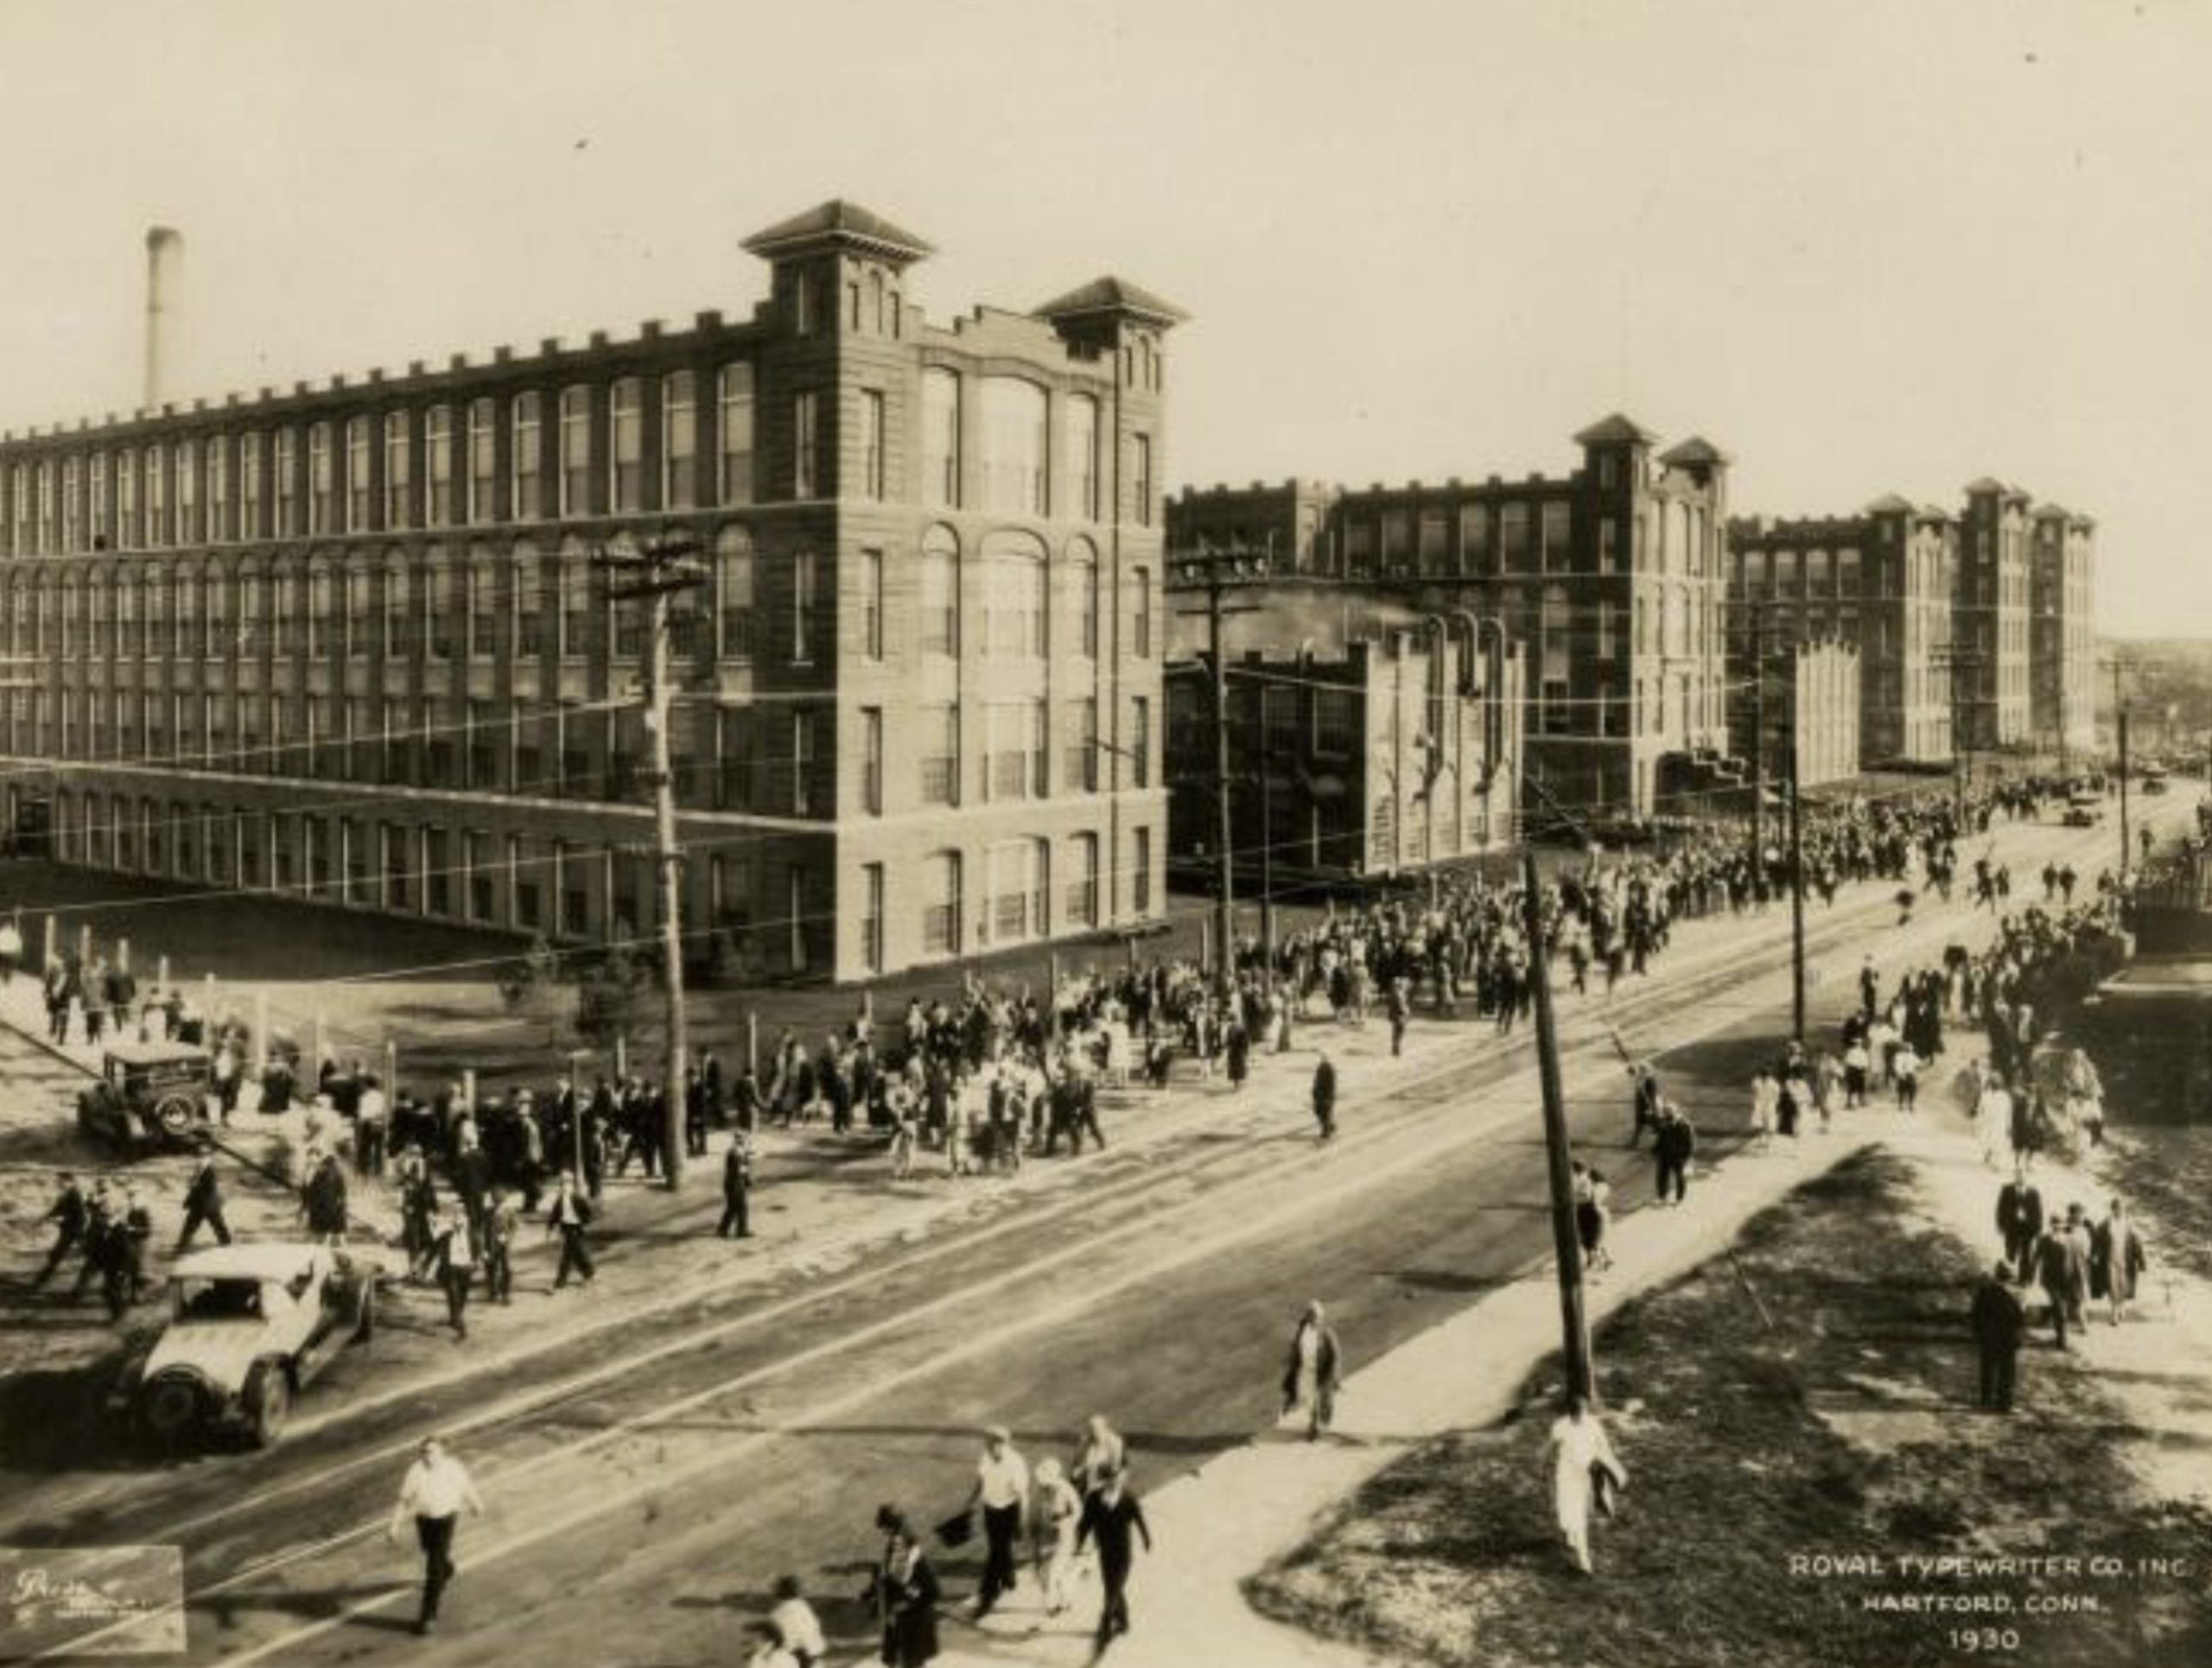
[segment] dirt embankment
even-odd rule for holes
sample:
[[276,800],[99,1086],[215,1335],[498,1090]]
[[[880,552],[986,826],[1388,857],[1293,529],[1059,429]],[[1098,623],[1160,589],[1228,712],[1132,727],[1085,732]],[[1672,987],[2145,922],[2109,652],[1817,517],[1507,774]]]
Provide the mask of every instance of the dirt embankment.
[[[2037,1665],[2212,1662],[2212,1611],[2202,1576],[2212,1565],[2212,1516],[2200,1505],[2160,1499],[2124,1456],[2131,1412],[2101,1382],[2094,1353],[2060,1355],[2039,1332],[2022,1357],[2019,1410],[2007,1418],[1975,1410],[1975,1360],[1962,1315],[1980,1255],[1932,1224],[1912,1165],[1876,1151],[1851,1161],[1753,1221],[1733,1253],[1619,1311],[1596,1342],[1615,1441],[1633,1477],[1620,1519],[1599,1528],[1594,1582],[1570,1571],[1554,1531],[1543,1447],[1558,1378],[1554,1366],[1530,1378],[1518,1419],[1428,1445],[1377,1477],[1300,1550],[1249,1585],[1264,1612],[1406,1661],[1458,1665],[1777,1665],[1953,1664],[1970,1649]],[[1955,1556],[2076,1559],[2079,1568],[1936,1575],[1910,1561]]]

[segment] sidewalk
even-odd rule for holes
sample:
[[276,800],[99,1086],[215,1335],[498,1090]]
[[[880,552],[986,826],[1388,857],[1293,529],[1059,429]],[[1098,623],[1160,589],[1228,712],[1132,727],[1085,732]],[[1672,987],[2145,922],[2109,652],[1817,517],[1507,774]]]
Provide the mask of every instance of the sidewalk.
[[[1173,1481],[1138,1479],[1158,1552],[1140,1557],[1130,1589],[1135,1630],[1107,1653],[1116,1668],[1184,1668],[1200,1659],[1230,1668],[1325,1668],[1376,1660],[1260,1617],[1242,1599],[1241,1582],[1305,1538],[1317,1520],[1408,1449],[1448,1431],[1493,1423],[1507,1414],[1529,1372],[1559,1346],[1558,1291],[1549,1260],[1346,1380],[1338,1398],[1334,1440],[1311,1445],[1290,1429],[1274,1429]],[[1682,1276],[1732,1245],[1746,1222],[1798,1186],[1866,1146],[1913,1134],[1912,1120],[1884,1110],[1844,1114],[1830,1136],[1810,1134],[1764,1155],[1744,1154],[1696,1173],[1683,1208],[1645,1207],[1616,1221],[1610,1238],[1615,1268],[1585,1287],[1592,1328],[1627,1300]],[[957,1668],[1018,1663],[1058,1668],[1088,1661],[1098,1603],[1095,1580],[1080,1582],[1074,1608],[1044,1632],[1034,1586],[1025,1585],[981,1632],[956,1622],[940,1664]]]

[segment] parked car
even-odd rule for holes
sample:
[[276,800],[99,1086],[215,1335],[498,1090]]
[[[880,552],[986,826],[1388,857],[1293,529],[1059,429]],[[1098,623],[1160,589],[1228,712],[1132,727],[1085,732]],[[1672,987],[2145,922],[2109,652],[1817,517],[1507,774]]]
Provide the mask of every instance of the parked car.
[[241,1433],[257,1448],[276,1442],[294,1400],[352,1341],[371,1338],[374,1324],[374,1270],[340,1251],[318,1244],[273,1243],[236,1244],[188,1254],[175,1265],[169,1282],[170,1314],[162,1332],[143,1355],[126,1364],[110,1402],[146,1436],[164,1443],[176,1444],[197,1434]]
[[188,1148],[207,1122],[213,1088],[213,1066],[209,1051],[201,1046],[180,1042],[118,1043],[106,1049],[100,1081],[79,1092],[78,1125],[89,1138],[128,1153],[143,1147]]

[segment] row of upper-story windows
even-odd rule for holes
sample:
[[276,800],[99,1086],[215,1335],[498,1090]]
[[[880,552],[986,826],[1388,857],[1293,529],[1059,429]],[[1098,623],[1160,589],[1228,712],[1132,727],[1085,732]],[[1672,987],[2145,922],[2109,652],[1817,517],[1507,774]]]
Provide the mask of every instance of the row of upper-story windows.
[[[751,504],[760,496],[753,369],[742,361],[721,367],[711,379],[712,456],[702,455],[702,378],[691,370],[505,396],[290,425],[14,461],[0,476],[0,551],[16,555],[58,554],[557,519]],[[973,493],[963,477],[961,376],[934,368],[923,378],[923,501],[934,506],[1094,520],[1102,513],[1099,401],[1075,393],[1059,402],[1056,442],[1046,390],[1020,377],[980,377],[978,481]],[[791,395],[791,498],[813,500],[834,490],[829,393],[804,389]],[[862,387],[854,396],[855,477],[842,483],[847,496],[881,500],[894,495],[886,391]],[[1151,524],[1157,496],[1149,436],[1133,435],[1131,495],[1139,525]]]
[[[703,377],[690,370],[539,391],[235,432],[215,431],[134,446],[14,460],[0,475],[0,550],[13,555],[61,554],[566,519],[756,502],[753,366],[739,361]],[[702,455],[702,386],[712,404],[713,455]],[[594,409],[603,395],[606,414],[602,435]]]
[[[1573,506],[1563,498],[1533,500],[1485,500],[1445,505],[1347,508],[1338,512],[1325,566],[1350,576],[1433,573],[1481,577],[1593,571],[1603,576],[1630,570],[1702,576],[1712,570],[1712,521],[1707,506],[1671,499],[1642,506],[1627,519],[1607,512],[1594,516],[1594,537],[1579,549]],[[1218,530],[1230,546],[1242,548],[1259,543],[1243,526]],[[1192,533],[1189,541],[1202,546],[1214,540],[1214,528]]]
[[[270,558],[185,560],[173,567],[24,568],[0,586],[0,641],[13,656],[181,656],[327,659],[494,657],[508,641],[517,655],[588,653],[594,614],[610,610],[582,540],[571,537],[552,556],[527,540],[503,549],[363,551]],[[840,577],[852,652],[870,661],[912,652],[956,657],[963,652],[963,594],[980,599],[981,632],[969,647],[993,658],[1044,659],[1050,647],[1093,659],[1116,647],[1102,642],[1100,567],[1096,545],[1077,535],[1057,558],[1030,532],[993,532],[969,555],[948,525],[930,529],[915,556],[918,607],[892,616],[884,549],[864,549]],[[673,647],[679,657],[746,660],[770,653],[805,666],[821,653],[824,568],[811,552],[763,559],[745,527],[727,525],[713,538],[708,588],[675,612]],[[1155,638],[1152,570],[1141,564],[1128,570],[1122,654],[1149,659]],[[645,646],[642,604],[613,606],[610,645],[616,659],[638,659]],[[766,565],[779,608],[765,621],[756,609]],[[963,563],[973,564],[971,589],[963,588]],[[1047,638],[1057,614],[1060,641]]]

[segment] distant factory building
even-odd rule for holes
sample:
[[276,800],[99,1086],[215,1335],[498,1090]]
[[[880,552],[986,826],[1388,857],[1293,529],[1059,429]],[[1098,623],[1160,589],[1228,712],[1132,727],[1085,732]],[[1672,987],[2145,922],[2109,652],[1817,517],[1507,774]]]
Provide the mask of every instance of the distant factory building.
[[[1501,850],[1515,838],[1522,720],[1522,657],[1468,614],[1412,617],[1402,604],[1359,605],[1346,594],[1325,600],[1318,633],[1247,627],[1243,641],[1272,637],[1281,646],[1230,655],[1228,669],[1230,835],[1239,895],[1287,895],[1314,882],[1392,874]],[[1171,862],[1203,878],[1220,853],[1213,675],[1204,659],[1178,656],[1166,672]]]
[[1169,549],[1249,548],[1273,551],[1286,570],[1370,595],[1398,597],[1420,612],[1470,611],[1497,624],[1527,655],[1527,813],[1633,816],[1696,807],[1741,783],[1727,761],[1721,614],[1728,457],[1708,442],[1694,438],[1655,455],[1655,436],[1618,414],[1577,434],[1582,465],[1570,475],[1348,489],[1302,481],[1242,488],[1185,489],[1168,504]]

